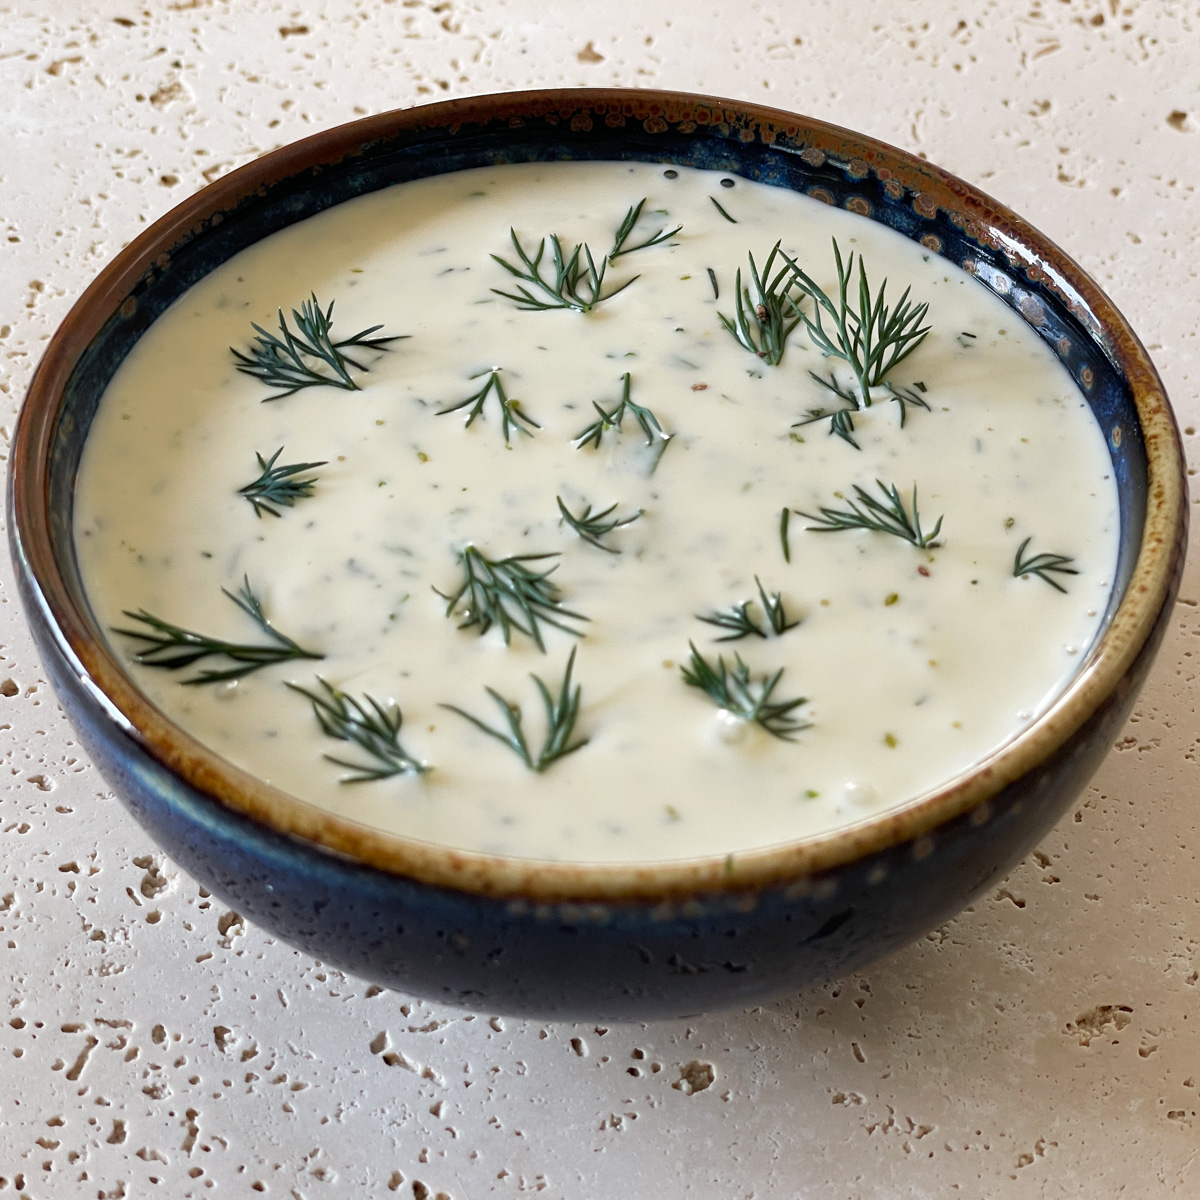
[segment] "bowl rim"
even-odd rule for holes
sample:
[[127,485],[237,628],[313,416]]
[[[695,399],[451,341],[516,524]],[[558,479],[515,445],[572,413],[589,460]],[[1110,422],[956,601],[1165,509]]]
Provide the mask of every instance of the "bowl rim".
[[[1074,260],[1007,207],[948,172],[886,143],[820,120],[748,102],[667,90],[588,88],[508,92],[456,99],[368,116],[285,145],[229,173],[172,208],[119,252],[84,291],[51,339],[29,386],[14,435],[10,471],[10,533],[14,556],[27,566],[31,593],[62,656],[110,721],[169,771],[219,804],[303,845],[395,876],[473,894],[536,902],[671,901],[702,893],[743,892],[801,881],[908,843],[926,844],[939,827],[967,813],[977,825],[990,818],[992,798],[1059,750],[1117,688],[1148,640],[1178,584],[1187,514],[1187,487],[1179,432],[1161,381],[1144,347],[1108,297]],[[170,249],[202,230],[241,199],[272,184],[356,155],[368,144],[395,136],[536,118],[573,122],[615,115],[657,132],[686,121],[725,125],[746,140],[801,142],[894,180],[912,192],[920,213],[955,212],[974,236],[1003,251],[1015,269],[1056,293],[1104,351],[1124,369],[1142,427],[1147,463],[1146,511],[1140,546],[1125,595],[1070,684],[1032,725],[947,782],[898,806],[817,835],[722,856],[635,862],[556,861],[491,855],[422,841],[359,824],[281,791],[230,764],[183,732],[144,697],[113,653],[94,634],[90,614],[76,601],[52,553],[48,455],[65,386],[75,364],[103,325],[148,273],[164,266]]]

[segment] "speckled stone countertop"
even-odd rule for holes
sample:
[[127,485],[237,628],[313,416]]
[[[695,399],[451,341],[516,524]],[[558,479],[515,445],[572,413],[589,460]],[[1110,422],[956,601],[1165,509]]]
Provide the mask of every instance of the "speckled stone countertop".
[[[1200,726],[1195,717],[1200,568],[1193,560],[1161,658],[1132,719],[1077,809],[1001,886],[949,925],[870,970],[754,1010],[644,1026],[551,1025],[448,1011],[341,976],[246,925],[167,861],[113,799],[72,740],[26,632],[6,560],[0,579],[0,1197],[386,1197],[449,1200],[495,1197],[897,1200],[901,1198],[1190,1197],[1200,1194]],[[98,268],[150,221],[205,182],[282,143],[366,113],[457,95],[552,85],[664,86],[765,101],[849,126],[927,156],[1007,202],[1080,259],[1124,310],[1160,365],[1193,449],[1200,370],[1200,5],[1169,0],[920,0],[562,4],[533,0],[0,0],[0,435],[5,445],[28,377],[48,336]]]

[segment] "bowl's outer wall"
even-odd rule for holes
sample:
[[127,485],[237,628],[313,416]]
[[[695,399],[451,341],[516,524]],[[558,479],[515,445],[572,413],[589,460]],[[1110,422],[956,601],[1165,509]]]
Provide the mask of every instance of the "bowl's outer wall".
[[[647,1019],[738,1005],[845,971],[898,947],[944,922],[1020,859],[1055,823],[1090,777],[1126,717],[1166,626],[1182,566],[1183,529],[1176,530],[1172,585],[1133,664],[1095,713],[1036,771],[930,833],[820,874],[751,890],[720,890],[683,900],[552,904],[452,890],[350,861],[306,841],[282,836],[185,783],[123,722],[85,676],[39,583],[12,518],[10,535],[22,598],[53,682],[88,751],[119,796],[173,858],[245,916],[328,963],[384,984],[476,1009],[540,1016]],[[219,209],[179,232],[94,335],[66,382],[54,426],[49,476],[50,541],[67,585],[87,612],[73,547],[71,513],[75,475],[86,434],[104,387],[136,340],[167,305],[226,258],[269,233],[344,200],[393,182],[490,163],[569,158],[636,159],[712,168],[798,190],[881,221],[971,271],[1046,339],[1075,378],[1106,433],[1120,497],[1122,538],[1111,616],[1138,555],[1147,501],[1147,458],[1120,355],[1095,334],[1099,322],[1080,299],[1053,285],[1054,268],[1016,255],[1001,231],[899,184],[887,169],[837,149],[837,137],[766,135],[730,108],[727,120],[696,120],[708,101],[674,120],[614,121],[612,103],[575,94],[574,105],[587,119],[563,120],[561,104],[530,102],[530,115],[517,124],[490,111],[472,121],[472,101],[430,107],[458,115],[389,131],[385,118],[371,118],[371,138],[336,130],[278,153],[274,177],[224,198]]]
[[701,895],[681,904],[529,904],[437,888],[326,854],[233,812],[181,781],[110,720],[59,648],[25,572],[22,595],[53,684],[84,746],[118,796],[172,858],[242,915],[327,964],[380,984],[477,1011],[559,1019],[651,1020],[745,1005],[850,971],[939,927],[1006,873],[1062,816],[1099,764],[1127,715],[1169,621],[1169,604],[1123,684],[1043,769],[1001,792],[987,809],[965,814],[928,836],[792,885],[748,892]]

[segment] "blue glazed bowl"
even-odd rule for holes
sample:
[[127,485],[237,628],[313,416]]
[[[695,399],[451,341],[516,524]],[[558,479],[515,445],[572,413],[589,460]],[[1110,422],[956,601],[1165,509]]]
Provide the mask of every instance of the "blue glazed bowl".
[[[58,694],[90,755],[133,814],[176,861],[244,915],[326,962],[382,984],[478,1010],[562,1018],[648,1019],[741,1005],[858,967],[943,923],[1007,871],[1050,829],[1092,775],[1133,703],[1164,632],[1182,569],[1188,514],[1180,438],[1165,393],[1144,349],[1101,290],[1060,250],[997,202],[926,162],[857,134],[795,115],[713,98],[646,91],[587,90],[511,94],[454,101],[364,119],[281,149],[227,176],[173,210],[118,255],[77,303],[50,344],[30,387],[15,437],[10,478],[10,542],[26,611]],[[486,164],[568,158],[650,161],[711,168],[803,192],[887,225],[971,272],[1051,345],[1074,377],[1106,436],[1120,495],[1120,561],[1103,632],[1068,689],[1032,727],[963,775],[901,807],[825,835],[725,858],[633,865],[546,863],[457,851],[364,828],[277,791],[220,759],[165,719],[142,695],[103,640],[81,586],[72,537],[73,487],[82,447],[101,395],[119,363],[154,319],[192,284],[250,243],[341,201],[397,182]]]

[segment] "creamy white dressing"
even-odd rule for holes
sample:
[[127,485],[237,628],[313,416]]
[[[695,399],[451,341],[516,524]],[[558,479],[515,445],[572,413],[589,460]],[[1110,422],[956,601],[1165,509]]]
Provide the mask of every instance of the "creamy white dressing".
[[[88,438],[76,496],[76,540],[89,597],[103,627],[131,625],[123,610],[145,610],[178,625],[237,641],[262,642],[261,632],[221,594],[248,577],[274,625],[325,659],[272,666],[229,685],[181,687],[182,674],[132,666],[137,683],[167,714],[223,756],[301,798],[365,824],[455,847],[538,858],[629,861],[725,854],[811,835],[905,802],[954,776],[1019,732],[1064,687],[1095,635],[1114,572],[1118,516],[1104,440],[1067,372],[1018,317],[956,267],[876,224],[782,189],[656,164],[561,163],[497,167],[436,177],[370,194],[286,229],[238,255],[192,288],[145,334],[112,381]],[[750,355],[720,326],[749,251],[761,263],[777,238],[828,291],[835,283],[830,238],[864,256],[872,282],[929,302],[930,335],[890,378],[925,385],[930,411],[910,407],[904,429],[891,399],[854,415],[858,451],[818,424],[794,424],[834,398],[809,376],[835,368],[798,328],[777,368]],[[336,337],[381,323],[381,333],[409,335],[386,353],[361,352],[360,392],[318,386],[267,404],[268,387],[237,372],[231,352],[313,294],[334,307]],[[455,554],[470,542],[490,556],[554,553],[563,606],[587,616],[580,639],[546,626],[544,654],[527,638],[459,629],[444,600],[462,581]],[[516,282],[489,256],[512,256],[510,225],[530,250],[548,232],[604,253],[625,210],[647,197],[635,241],[680,223],[680,234],[610,265],[607,283],[638,280],[590,313],[521,311],[491,290]],[[370,761],[322,734],[308,702],[283,682],[315,688],[317,674],[347,693],[401,706],[403,747],[433,770],[350,786],[323,754]],[[539,774],[443,704],[501,725],[487,686],[519,705],[535,751],[545,728],[533,672],[555,692],[573,646],[584,747]],[[775,698],[808,697],[794,715],[812,724],[788,742],[726,714],[681,676],[691,641],[710,661],[741,655],[756,679],[783,668]],[[784,561],[779,527],[782,508],[813,512],[880,480],[918,498],[926,530],[942,515],[941,546],[924,550],[876,531],[816,533],[793,511]],[[238,491],[280,446],[280,463],[324,460],[312,496],[261,519]],[[755,577],[802,623],[782,636],[723,642],[702,616],[757,597]],[[572,441],[620,397],[622,373],[672,437],[658,461],[631,417],[596,450]],[[540,428],[503,440],[495,396],[468,429],[462,412],[436,415],[477,390],[497,365],[508,394]],[[561,522],[556,500],[643,516],[604,539],[621,553],[598,551]],[[1070,555],[1079,574],[1059,577],[1067,592],[1011,573],[1017,547],[1029,536],[1031,550]],[[138,644],[114,634],[115,649],[127,661]]]

